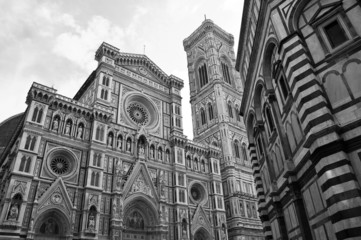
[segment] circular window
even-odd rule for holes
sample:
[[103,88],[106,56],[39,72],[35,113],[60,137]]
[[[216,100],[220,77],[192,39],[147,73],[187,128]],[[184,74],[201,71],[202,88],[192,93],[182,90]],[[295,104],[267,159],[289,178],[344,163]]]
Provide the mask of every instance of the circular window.
[[130,117],[136,124],[141,125],[146,125],[149,121],[149,114],[147,110],[141,105],[138,103],[132,103],[128,105],[127,110],[128,113]]
[[191,183],[190,192],[190,196],[193,201],[198,203],[201,202],[202,202],[207,199],[207,195],[206,190],[203,185],[197,182],[192,184]]
[[149,99],[146,96],[139,93],[129,92],[124,96],[123,105],[123,112],[125,117],[129,123],[134,124],[138,126],[143,126],[149,129],[155,129],[159,122],[159,113],[157,108],[155,104]]
[[47,160],[47,167],[51,174],[64,177],[65,176],[71,176],[77,169],[77,162],[76,158],[69,150],[61,148],[56,148],[58,149],[55,149],[48,155]]
[[60,156],[51,160],[50,166],[52,171],[58,175],[64,175],[69,172],[70,168],[70,165],[69,160],[61,156]]
[[191,195],[194,200],[199,201],[201,198],[201,194],[198,188],[194,186],[191,188]]

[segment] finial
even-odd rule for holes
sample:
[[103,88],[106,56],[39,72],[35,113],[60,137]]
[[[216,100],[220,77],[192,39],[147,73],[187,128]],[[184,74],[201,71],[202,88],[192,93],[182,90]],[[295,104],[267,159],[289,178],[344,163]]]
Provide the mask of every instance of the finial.
[[206,14],[204,14],[204,17],[206,21]]
[[145,51],[146,45],[144,45],[143,48],[143,53],[145,56]]

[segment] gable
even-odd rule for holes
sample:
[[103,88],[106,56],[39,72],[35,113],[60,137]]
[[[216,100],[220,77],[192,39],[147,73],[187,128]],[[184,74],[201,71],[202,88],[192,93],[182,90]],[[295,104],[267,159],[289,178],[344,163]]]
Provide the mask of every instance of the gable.
[[130,176],[124,188],[124,192],[123,193],[124,199],[128,198],[131,195],[139,193],[143,194],[150,198],[153,202],[157,202],[159,201],[159,197],[156,189],[152,182],[149,172],[145,163],[143,162],[138,161],[135,166],[133,171]]
[[209,233],[213,232],[211,230],[211,225],[205,212],[201,205],[198,205],[197,209],[191,221],[191,231],[193,235],[194,235],[197,230],[202,227],[208,231]]
[[51,208],[56,208],[58,209],[68,216],[70,216],[72,212],[73,208],[73,205],[69,196],[66,190],[66,187],[62,179],[63,178],[58,178],[41,197],[38,201],[39,203],[36,213],[39,214]]

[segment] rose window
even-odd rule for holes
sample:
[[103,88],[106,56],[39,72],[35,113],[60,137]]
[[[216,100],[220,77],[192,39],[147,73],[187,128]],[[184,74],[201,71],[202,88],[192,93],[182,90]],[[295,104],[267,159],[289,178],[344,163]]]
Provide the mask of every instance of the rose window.
[[204,202],[207,200],[207,192],[205,188],[201,183],[197,182],[196,182],[192,184],[191,185],[189,192],[190,196],[193,201],[197,203]]
[[132,120],[139,125],[146,125],[149,121],[149,115],[147,110],[141,105],[137,103],[131,103],[127,108],[127,112]]
[[60,175],[64,175],[69,172],[70,168],[70,161],[65,158],[61,157],[57,157],[53,159],[52,158],[50,165],[51,170],[56,174]]

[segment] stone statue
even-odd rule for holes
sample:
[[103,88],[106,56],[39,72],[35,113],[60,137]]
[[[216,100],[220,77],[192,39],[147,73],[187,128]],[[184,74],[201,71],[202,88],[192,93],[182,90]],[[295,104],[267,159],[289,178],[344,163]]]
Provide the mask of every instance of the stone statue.
[[53,233],[54,231],[55,226],[54,225],[53,221],[50,219],[49,219],[46,224],[45,229],[45,233]]
[[108,135],[108,146],[112,147],[113,145],[113,139],[111,135]]
[[77,138],[81,139],[83,135],[83,127],[81,124],[78,129]]
[[118,137],[117,142],[117,147],[120,149],[122,149],[122,139]]
[[113,217],[117,217],[118,215],[117,209],[117,205],[115,199],[113,201],[112,209],[112,213]]
[[144,155],[144,145],[145,144],[141,143],[139,145],[139,155]]
[[34,225],[34,218],[32,218],[29,225],[29,230],[32,230]]
[[169,157],[170,158],[169,154],[170,156],[169,151],[167,151],[166,154],[166,161],[169,162],[170,161]]
[[161,160],[162,160],[162,152],[159,148],[158,150],[158,159]]
[[53,128],[52,129],[53,131],[57,131],[59,126],[59,122],[58,118],[55,118],[53,124]]
[[17,203],[16,203],[11,206],[8,218],[8,220],[17,220],[19,211],[19,208]]
[[92,215],[89,216],[88,229],[94,230],[95,228],[95,219],[94,215],[90,214]]
[[155,155],[154,154],[154,148],[150,148],[150,154],[153,159]]
[[126,150],[129,152],[131,151],[131,141],[129,140],[127,140]]
[[71,123],[67,122],[65,130],[65,134],[68,135],[70,135],[70,124]]

